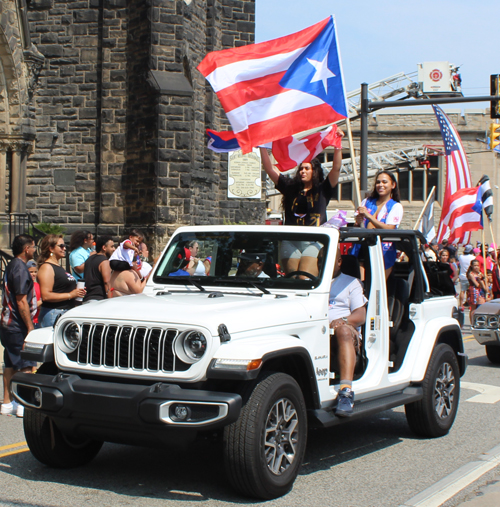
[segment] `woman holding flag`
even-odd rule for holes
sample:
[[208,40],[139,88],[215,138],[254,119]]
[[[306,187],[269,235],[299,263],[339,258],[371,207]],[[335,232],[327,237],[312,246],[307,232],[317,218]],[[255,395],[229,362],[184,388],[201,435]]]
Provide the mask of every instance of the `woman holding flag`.
[[[394,175],[388,171],[381,171],[376,175],[374,188],[370,196],[362,201],[361,205],[358,209],[355,221],[357,226],[363,226],[367,228],[390,229],[395,229],[399,227],[403,217],[403,207],[400,203],[399,189],[397,181]],[[383,243],[384,263],[387,277],[389,276],[396,260],[397,254],[396,250],[392,243]]]
[[[293,178],[287,178],[272,165],[270,158],[266,149],[260,148],[263,165],[266,172],[275,185],[276,189],[283,195],[282,205],[285,217],[284,225],[293,225],[318,226],[327,221],[326,208],[333,195],[333,189],[337,184],[342,163],[342,149],[335,149],[334,157],[331,171],[325,179],[322,167],[317,157],[307,162],[302,162]],[[318,271],[317,260],[320,248],[315,243],[305,242],[288,242],[282,253],[282,261],[285,272],[304,271],[317,277]],[[338,136],[343,137],[343,131],[337,131]]]

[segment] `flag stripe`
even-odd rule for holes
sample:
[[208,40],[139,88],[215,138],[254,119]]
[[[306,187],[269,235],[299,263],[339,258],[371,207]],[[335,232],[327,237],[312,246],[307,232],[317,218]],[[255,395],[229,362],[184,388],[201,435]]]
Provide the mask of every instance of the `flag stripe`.
[[[326,104],[320,98],[297,90],[289,90],[281,94],[253,101],[245,104],[238,108],[226,113],[235,133],[245,130],[251,125],[267,121],[280,116],[285,116],[290,113],[297,112],[301,114],[301,110]],[[281,133],[277,132],[277,138],[283,137]],[[333,109],[329,108],[333,112]]]
[[330,17],[312,26],[290,35],[264,42],[256,44],[209,53],[200,64],[197,69],[206,77],[213,73],[216,68],[226,66],[236,62],[245,62],[249,65],[251,60],[267,58],[277,54],[286,54],[291,52],[298,48],[303,48],[309,45],[323,30],[330,20]]
[[290,66],[295,60],[305,49],[304,47],[290,53],[249,61],[240,61],[218,68],[205,78],[210,82],[216,94],[236,83],[244,86],[248,86],[250,81],[265,77],[269,74],[273,75],[276,74],[285,73]]
[[238,133],[238,140],[241,148],[245,153],[245,147],[250,151],[253,146],[259,146],[267,142],[274,141],[283,137],[283,132],[290,130],[290,126],[296,132],[303,132],[309,128],[308,116],[313,114],[317,121],[318,125],[327,125],[344,118],[333,110],[329,105],[323,103],[320,105],[308,107],[306,114],[301,110],[291,112],[262,122],[249,125],[247,129],[243,130]]
[[281,72],[276,74],[272,74],[268,76],[254,80],[235,84],[226,88],[218,93],[221,104],[226,113],[245,105],[247,102],[252,103],[257,100],[270,97],[290,90],[279,85],[280,80],[284,76],[286,72]]

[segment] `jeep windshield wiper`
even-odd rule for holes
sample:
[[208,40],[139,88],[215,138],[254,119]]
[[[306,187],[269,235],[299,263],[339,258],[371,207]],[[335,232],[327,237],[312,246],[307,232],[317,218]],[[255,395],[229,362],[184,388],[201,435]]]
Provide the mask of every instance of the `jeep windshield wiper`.
[[200,290],[200,292],[206,292],[206,290],[202,284],[197,281],[193,280],[192,278],[187,276],[185,277],[170,277],[158,276],[154,278],[156,279],[155,280],[161,283],[169,282],[173,282],[179,280],[183,284],[190,284],[194,286]]
[[239,284],[243,284],[247,286],[255,288],[261,291],[265,294],[272,294],[267,289],[261,286],[262,281],[258,280],[254,280],[250,281],[249,279],[242,278],[231,277],[229,278],[220,279],[216,280],[224,283],[228,283],[236,285]]

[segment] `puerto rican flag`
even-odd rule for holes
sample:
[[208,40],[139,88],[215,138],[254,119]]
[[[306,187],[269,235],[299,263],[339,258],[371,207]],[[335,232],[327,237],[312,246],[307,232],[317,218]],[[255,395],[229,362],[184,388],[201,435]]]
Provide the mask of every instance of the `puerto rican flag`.
[[[304,162],[309,162],[323,151],[327,146],[333,146],[337,149],[341,149],[342,136],[338,132],[337,126],[333,125],[323,131],[312,134],[298,140],[292,136],[263,145],[262,147],[271,148],[273,155],[277,162],[277,168],[281,171],[286,171],[294,168]],[[209,139],[207,147],[213,151],[221,153],[234,151],[240,149],[235,133],[229,131],[219,132],[207,129],[207,135]]]
[[298,133],[330,124],[347,117],[346,98],[336,35],[334,18],[330,17],[300,32],[270,41],[209,53],[197,68],[209,82],[216,93],[229,120],[243,153],[248,153],[255,147]]
[[442,212],[440,226],[449,231],[449,237],[447,238],[450,244],[457,240],[461,239],[471,232],[483,229],[482,214],[483,207],[481,187],[476,187],[459,189],[454,193],[449,201],[444,202]]
[[277,162],[277,168],[281,171],[286,171],[292,169],[304,162],[309,162],[323,151],[327,146],[333,146],[337,149],[341,149],[342,136],[338,134],[337,126],[334,125],[321,132],[315,133],[298,140],[292,136],[276,141],[272,142],[272,153]]

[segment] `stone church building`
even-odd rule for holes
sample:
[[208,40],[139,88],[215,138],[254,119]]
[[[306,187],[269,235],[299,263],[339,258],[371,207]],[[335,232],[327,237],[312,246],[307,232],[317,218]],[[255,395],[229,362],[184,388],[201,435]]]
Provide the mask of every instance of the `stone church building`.
[[0,4],[0,187],[3,197],[0,201],[1,222],[5,224],[26,212],[35,213],[37,221],[63,225],[67,233],[83,228],[99,233],[121,234],[125,227],[136,226],[145,230],[149,239],[161,246],[176,227],[188,224],[217,224],[225,222],[263,222],[266,202],[227,198],[227,158],[205,148],[205,128],[226,129],[227,123],[216,97],[196,67],[208,52],[254,42],[255,0],[3,0]]

